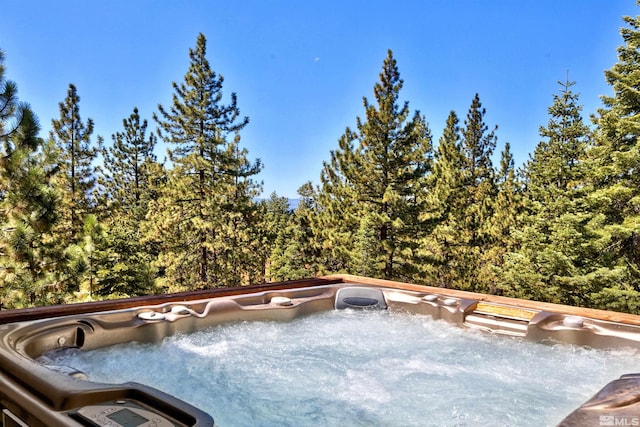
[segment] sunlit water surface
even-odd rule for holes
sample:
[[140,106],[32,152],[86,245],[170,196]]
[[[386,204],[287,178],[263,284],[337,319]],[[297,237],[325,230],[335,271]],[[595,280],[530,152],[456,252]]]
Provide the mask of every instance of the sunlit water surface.
[[47,354],[57,364],[70,366],[87,373],[92,381],[115,383],[135,381],[161,389],[210,413],[218,426],[472,426],[536,426],[555,425],[607,383],[623,374],[640,371],[638,351],[627,349],[605,351],[560,344],[536,344],[517,339],[466,330],[420,315],[378,311],[362,312],[346,310],[326,312],[289,322],[241,322],[166,338],[161,344],[132,343],[93,351],[67,350]]

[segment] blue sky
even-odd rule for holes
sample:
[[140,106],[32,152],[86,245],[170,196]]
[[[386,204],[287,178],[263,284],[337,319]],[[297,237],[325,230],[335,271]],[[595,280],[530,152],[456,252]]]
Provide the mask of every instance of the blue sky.
[[[81,117],[94,119],[97,134],[108,142],[136,106],[155,130],[151,117],[158,104],[171,105],[172,81],[181,82],[188,67],[188,49],[194,46],[199,31],[208,38],[208,58],[214,70],[225,77],[224,94],[237,93],[240,112],[251,120],[240,136],[251,158],[262,158],[265,168],[258,178],[264,182],[264,196],[274,191],[283,196],[296,197],[296,189],[309,179],[317,184],[322,165],[348,125],[353,127],[357,116],[363,117],[362,96],[373,99],[372,91],[388,49],[392,49],[405,85],[400,98],[425,115],[436,141],[451,109],[463,119],[476,91],[487,111],[485,118],[490,127],[498,125],[498,151],[510,141],[517,165],[524,163],[539,141],[538,128],[548,122],[547,109],[568,71],[587,118],[602,104],[598,96],[611,93],[602,73],[616,62],[616,48],[622,43],[619,33],[623,15],[637,15],[640,11],[633,0],[397,0],[392,2],[373,0],[279,0],[199,1],[137,0],[82,1],[0,0],[0,47],[6,54],[7,77],[18,84],[20,99],[31,104],[46,135],[71,82],[79,89]],[[165,147],[159,147],[158,158],[164,159]]]

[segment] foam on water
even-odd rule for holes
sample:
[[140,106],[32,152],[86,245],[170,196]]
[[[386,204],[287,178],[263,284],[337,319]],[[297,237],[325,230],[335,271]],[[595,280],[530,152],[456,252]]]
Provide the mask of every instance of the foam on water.
[[218,426],[458,426],[475,425],[508,426],[553,426],[610,381],[623,374],[639,371],[640,354],[630,349],[604,351],[560,344],[548,345],[465,330],[424,316],[389,312],[357,312],[345,310],[327,312],[285,323],[271,322],[242,322],[167,338],[160,344],[131,343],[93,351],[67,350],[47,354],[56,364],[70,366],[88,374],[92,381],[115,383],[135,381],[161,389],[210,413]]

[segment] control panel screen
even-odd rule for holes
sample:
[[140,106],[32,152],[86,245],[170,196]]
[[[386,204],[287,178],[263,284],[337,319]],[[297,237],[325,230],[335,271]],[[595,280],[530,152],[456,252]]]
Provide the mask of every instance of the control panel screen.
[[124,408],[116,412],[107,415],[108,418],[114,421],[123,427],[136,427],[141,425],[149,421],[148,419],[128,409]]

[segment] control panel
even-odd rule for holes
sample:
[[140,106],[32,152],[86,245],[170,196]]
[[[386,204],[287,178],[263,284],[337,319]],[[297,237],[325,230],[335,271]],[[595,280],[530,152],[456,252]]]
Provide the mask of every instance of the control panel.
[[165,416],[153,410],[141,406],[129,400],[117,400],[83,407],[70,414],[79,421],[88,426],[99,427],[180,427],[180,425],[171,421]]

